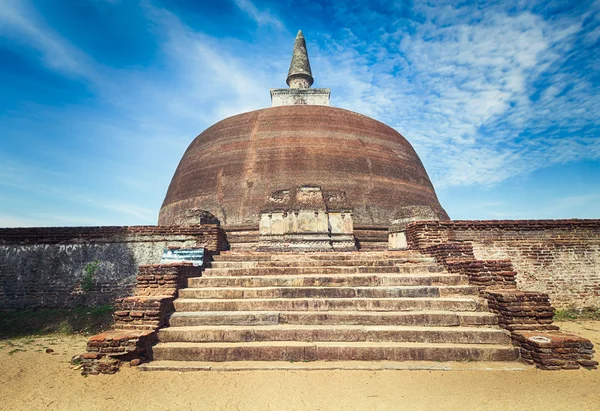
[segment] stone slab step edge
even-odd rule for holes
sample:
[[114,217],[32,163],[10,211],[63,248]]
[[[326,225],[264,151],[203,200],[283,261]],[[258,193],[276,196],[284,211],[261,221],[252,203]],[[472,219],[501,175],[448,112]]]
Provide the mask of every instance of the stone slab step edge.
[[143,364],[138,367],[141,371],[166,371],[189,372],[209,371],[218,372],[261,371],[331,371],[336,370],[359,371],[381,371],[385,370],[398,371],[404,370],[411,371],[506,371],[526,371],[534,367],[521,362],[506,362],[502,361],[488,362],[464,362],[418,361],[403,361],[399,362],[389,361],[316,361],[310,362],[254,361],[213,362],[191,361],[153,361]]
[[435,261],[429,260],[386,259],[377,259],[331,260],[314,260],[299,259],[292,261],[213,261],[210,268],[267,268],[271,267],[276,268],[281,267],[285,268],[292,267],[310,267],[317,266],[321,267],[352,266],[385,266],[392,267],[398,265],[414,265],[419,264],[424,265],[431,264],[435,264]]
[[171,327],[160,330],[158,337],[160,342],[227,342],[286,341],[327,342],[408,342],[431,343],[484,344],[510,344],[511,340],[508,332],[499,328],[453,327],[378,326],[348,325],[333,326],[329,325],[265,325],[263,326],[207,326]]
[[478,298],[457,298],[441,297],[439,298],[395,298],[391,299],[381,298],[370,299],[362,298],[329,299],[327,298],[315,299],[300,298],[290,299],[203,299],[186,299],[178,298],[174,303],[176,311],[349,311],[409,311],[414,310],[423,311],[427,310],[444,311],[482,311],[487,309],[484,302]]
[[224,262],[240,262],[263,261],[315,261],[324,260],[328,261],[339,260],[374,260],[397,259],[411,260],[425,262],[435,262],[435,258],[418,253],[413,252],[409,253],[401,252],[373,252],[319,253],[315,252],[309,253],[261,253],[246,251],[244,252],[226,252],[219,254],[213,256],[213,261]]
[[403,273],[419,273],[423,274],[430,273],[439,273],[444,272],[443,267],[436,265],[416,265],[384,266],[358,266],[354,267],[338,266],[330,266],[324,267],[320,266],[310,267],[269,267],[265,268],[261,267],[247,268],[207,268],[202,276],[255,276],[278,275],[324,274],[351,274],[378,273],[382,274]]
[[308,311],[297,311],[268,312],[261,311],[249,312],[239,311],[235,312],[225,311],[221,312],[201,311],[193,312],[175,312],[168,319],[168,326],[226,325],[256,325],[301,324],[310,325],[319,324],[342,325],[346,324],[357,325],[394,325],[455,326],[494,326],[498,324],[497,316],[488,312],[411,311],[399,312],[347,311],[312,312]]
[[268,298],[395,298],[418,297],[435,297],[457,295],[479,295],[478,287],[466,285],[456,286],[386,286],[364,287],[244,287],[188,288],[179,290],[179,297],[185,299],[245,299]]
[[304,287],[311,286],[326,287],[349,286],[397,286],[422,285],[426,286],[437,285],[468,285],[468,277],[456,274],[385,274],[319,275],[275,276],[226,276],[196,277],[188,279],[188,288],[218,287],[274,287],[297,286]]
[[430,361],[514,361],[519,358],[518,348],[509,345],[475,344],[446,344],[349,342],[335,343],[327,342],[309,343],[288,341],[284,342],[209,343],[160,343],[153,347],[153,359],[158,360],[185,361],[209,361],[213,362],[230,361],[350,361],[405,361],[409,360]]

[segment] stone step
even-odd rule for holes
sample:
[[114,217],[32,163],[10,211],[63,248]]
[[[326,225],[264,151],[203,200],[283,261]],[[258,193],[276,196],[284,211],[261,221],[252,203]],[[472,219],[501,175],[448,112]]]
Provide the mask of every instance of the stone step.
[[214,325],[275,325],[279,324],[306,325],[388,325],[411,326],[419,325],[424,326],[491,326],[499,324],[497,318],[493,313],[485,312],[420,311],[392,312],[360,311],[330,311],[326,312],[294,311],[270,312],[266,311],[239,311],[231,312],[227,311],[221,312],[197,311],[195,312],[174,312],[169,319],[169,325],[174,327],[185,326]]
[[386,266],[381,267],[363,266],[350,267],[344,266],[323,267],[319,266],[313,267],[307,267],[303,266],[297,267],[276,267],[234,268],[210,268],[205,270],[203,276],[245,276],[286,275],[323,274],[353,274],[376,273],[384,274],[397,273],[439,273],[445,271],[441,266],[428,264],[406,264],[404,265],[390,267]]
[[259,238],[260,237],[256,234],[242,234],[244,235],[228,236],[227,240],[231,244],[250,243],[254,243],[258,244]]
[[454,295],[478,295],[478,288],[474,286],[461,285],[457,286],[419,286],[373,287],[252,287],[236,288],[232,287],[202,288],[187,288],[179,291],[179,297],[183,299],[234,299],[299,298],[394,298],[421,297],[436,297]]
[[316,286],[323,287],[346,286],[372,286],[435,285],[455,285],[468,284],[468,277],[455,274],[428,274],[424,275],[406,274],[389,274],[385,275],[377,274],[354,274],[352,275],[312,275],[290,276],[238,276],[204,277],[188,278],[188,284],[190,288],[213,287],[289,287],[294,286],[305,287]]
[[364,251],[383,251],[388,249],[388,243],[386,240],[385,242],[379,241],[370,241],[363,239],[362,239],[358,242],[358,246],[359,250]]
[[253,236],[258,237],[259,235],[259,231],[257,227],[256,229],[242,230],[231,231],[227,231],[227,235],[228,239],[231,238],[235,238],[249,236]]
[[452,371],[527,371],[534,367],[523,362],[513,361],[477,362],[467,361],[380,361],[357,361],[323,361],[301,362],[277,361],[233,361],[229,362],[185,361],[154,361],[139,365],[138,370],[145,371],[210,372],[269,371],[300,371],[330,371],[334,370],[355,371],[380,371],[384,370],[395,371],[405,370],[412,371],[441,371],[445,372]]
[[377,260],[393,258],[397,259],[416,260],[434,262],[434,258],[422,254],[414,251],[391,251],[387,252],[346,252],[342,253],[332,252],[328,252],[322,253],[318,252],[296,253],[291,252],[287,253],[244,252],[224,252],[218,255],[213,256],[213,261],[245,262],[252,261],[296,261],[303,260],[307,261],[316,260]]
[[387,232],[385,236],[377,235],[364,235],[357,239],[361,244],[364,243],[378,243],[387,244],[388,242],[388,237]]
[[372,342],[319,342],[315,343],[286,341],[284,342],[201,343],[182,342],[160,343],[153,347],[153,358],[158,361],[208,361],[212,362],[233,361],[339,361],[353,360],[366,361],[409,361],[413,360],[430,361],[515,361],[518,357],[518,348],[509,345],[477,344],[444,344],[393,342],[380,343]]
[[259,246],[258,242],[242,242],[238,243],[230,243],[228,248],[232,251],[239,252],[247,252],[251,251],[251,252],[255,251],[258,247]]
[[480,311],[485,309],[485,305],[480,299],[473,297],[457,297],[453,298],[445,297],[443,298],[339,298],[335,299],[325,298],[310,298],[246,299],[188,299],[178,298],[174,303],[176,311],[304,311],[423,311],[429,310],[442,311]]
[[458,327],[422,327],[390,326],[336,325],[262,325],[260,326],[205,326],[171,327],[160,330],[159,335],[159,342],[237,342],[282,341],[330,342],[403,342],[433,343],[484,344],[509,344],[511,341],[508,331],[492,328]]
[[250,268],[293,267],[330,267],[343,266],[347,267],[364,266],[391,267],[404,264],[422,264],[425,266],[431,265],[432,261],[428,261],[423,259],[409,259],[391,258],[389,259],[364,259],[342,260],[311,260],[279,261],[215,261],[211,262],[211,268],[215,269],[232,268]]
[[265,253],[257,254],[253,252],[223,252],[220,254],[212,256],[213,262],[220,261],[242,262],[247,261],[271,261],[271,254]]

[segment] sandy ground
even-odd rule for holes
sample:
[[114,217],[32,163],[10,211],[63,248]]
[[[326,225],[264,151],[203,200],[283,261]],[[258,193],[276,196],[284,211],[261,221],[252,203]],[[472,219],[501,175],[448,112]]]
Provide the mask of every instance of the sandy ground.
[[[556,371],[540,371],[528,366],[522,371],[473,369],[482,364],[462,363],[451,371],[421,370],[355,371],[350,370],[308,371],[260,371],[142,372],[135,368],[124,367],[118,374],[83,377],[68,364],[71,357],[84,351],[86,338],[78,336],[51,336],[36,338],[0,341],[0,409],[5,410],[291,410],[457,410],[557,410],[561,409],[584,410],[600,410],[600,370]],[[564,330],[584,335],[600,348],[600,322],[559,323]],[[46,354],[46,348],[51,348],[54,352]]]

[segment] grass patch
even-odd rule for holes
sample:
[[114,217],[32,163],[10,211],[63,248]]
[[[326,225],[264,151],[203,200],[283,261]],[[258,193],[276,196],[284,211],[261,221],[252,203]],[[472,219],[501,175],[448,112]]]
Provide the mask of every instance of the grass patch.
[[0,340],[19,337],[44,335],[49,334],[75,334],[79,333],[90,334],[99,333],[111,327],[113,321],[112,314],[115,308],[109,305],[89,308],[57,309],[23,310],[15,311],[4,311],[0,313]]
[[588,320],[593,320],[600,321],[600,308],[585,308],[581,309],[573,309],[555,310],[554,321],[565,321]]

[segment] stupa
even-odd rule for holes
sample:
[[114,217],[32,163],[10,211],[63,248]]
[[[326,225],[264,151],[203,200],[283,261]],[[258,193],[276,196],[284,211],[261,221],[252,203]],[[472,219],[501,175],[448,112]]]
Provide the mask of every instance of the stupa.
[[394,221],[449,220],[448,215],[439,203],[433,186],[421,161],[410,143],[397,131],[379,121],[354,112],[329,106],[330,89],[311,87],[314,82],[304,37],[300,30],[296,38],[287,81],[288,89],[271,89],[272,107],[240,114],[225,119],[208,128],[193,140],[180,161],[169,187],[159,215],[159,225],[183,225],[197,223],[198,216],[207,213],[214,215],[226,230],[238,227],[259,227],[261,214],[274,193],[301,187],[320,187],[325,199],[343,195],[346,208],[352,211],[354,227],[366,226],[387,229]]

